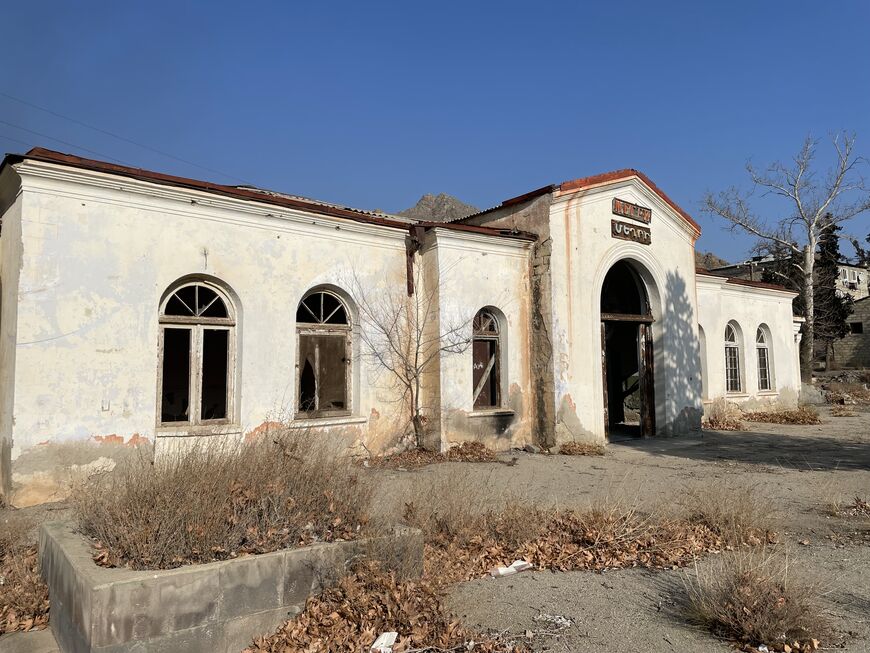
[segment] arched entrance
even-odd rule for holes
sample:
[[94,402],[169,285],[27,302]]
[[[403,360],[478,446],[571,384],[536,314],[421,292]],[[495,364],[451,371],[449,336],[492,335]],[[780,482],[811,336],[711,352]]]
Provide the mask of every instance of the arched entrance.
[[601,296],[602,365],[605,417],[605,429],[609,438],[621,436],[646,437],[655,434],[655,394],[653,368],[654,355],[652,325],[654,321],[647,291],[641,278],[629,262],[622,260],[612,266],[604,279]]

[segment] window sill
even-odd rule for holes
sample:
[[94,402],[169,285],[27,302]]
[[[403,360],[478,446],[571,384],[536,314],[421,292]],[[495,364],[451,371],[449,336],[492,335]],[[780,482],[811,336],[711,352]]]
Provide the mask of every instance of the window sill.
[[317,418],[303,418],[293,420],[287,427],[291,429],[297,429],[319,427],[344,425],[353,424],[362,424],[367,422],[369,418],[362,416],[352,416],[327,417]]
[[155,428],[155,437],[191,437],[221,435],[240,435],[242,431],[241,427],[236,424],[218,424],[214,425],[187,425],[174,427],[166,426],[159,426]]
[[741,399],[750,397],[749,393],[741,392],[726,392],[725,396],[726,398]]
[[775,390],[766,390],[762,391],[758,391],[756,396],[768,397],[773,396],[778,396],[779,392]]
[[475,410],[467,414],[467,417],[472,418],[495,416],[513,416],[516,412],[510,409],[498,408],[493,408],[491,409],[485,409]]

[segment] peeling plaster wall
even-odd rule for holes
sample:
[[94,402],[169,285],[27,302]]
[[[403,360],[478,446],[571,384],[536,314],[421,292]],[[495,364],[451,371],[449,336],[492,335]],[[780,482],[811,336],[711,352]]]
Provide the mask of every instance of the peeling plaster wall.
[[[699,274],[697,278],[697,290],[699,310],[699,322],[704,331],[706,352],[702,352],[706,366],[705,402],[720,397],[751,407],[762,403],[795,404],[800,392],[800,373],[797,358],[798,347],[793,327],[792,304],[794,293],[729,284],[723,278]],[[738,324],[740,333],[740,364],[743,393],[726,393],[725,372],[724,334],[727,323],[733,320]],[[758,367],[755,340],[757,330],[761,324],[767,324],[772,340],[768,345],[773,389],[769,391],[758,391]]]
[[[553,308],[553,355],[555,363],[555,403],[557,412],[556,441],[579,440],[602,441],[605,437],[600,318],[600,298],[604,277],[615,262],[625,259],[631,264],[646,287],[655,320],[653,325],[656,416],[656,432],[663,435],[681,434],[700,427],[701,406],[693,234],[683,220],[657,195],[637,179],[629,179],[597,188],[566,193],[556,199],[551,208]],[[612,201],[614,197],[652,208],[651,244],[647,245],[618,239],[611,236],[611,219],[632,224],[633,220],[612,215]]]
[[11,463],[13,439],[13,408],[15,393],[14,379],[15,371],[15,350],[19,293],[18,289],[21,260],[21,221],[24,199],[17,191],[18,183],[11,170],[6,170],[2,185],[6,195],[3,204],[10,204],[2,217],[2,231],[0,235],[0,497],[9,497],[12,485],[12,474]]
[[508,206],[468,220],[467,223],[522,231],[535,234],[538,238],[532,246],[529,285],[530,372],[532,381],[532,393],[524,398],[530,404],[533,421],[533,439],[536,443],[548,448],[555,445],[555,433],[556,413],[554,376],[555,371],[551,338],[553,310],[551,271],[552,241],[550,234],[550,207],[553,197],[551,192],[527,201]]
[[473,406],[472,351],[470,346],[460,353],[443,353],[439,360],[438,391],[442,449],[463,441],[480,441],[497,451],[529,443],[532,437],[532,415],[530,357],[529,310],[530,273],[529,261],[531,242],[498,239],[435,228],[423,256],[435,263],[439,272],[439,317],[442,331],[461,324],[470,340],[472,333],[471,320],[480,308],[493,307],[500,321],[501,375],[501,407],[491,410],[475,410]]
[[[221,281],[238,304],[236,423],[218,430],[224,439],[236,440],[265,421],[292,416],[295,410],[296,308],[304,293],[316,285],[335,285],[348,291],[354,274],[362,286],[376,291],[386,285],[405,286],[404,231],[276,209],[200,193],[28,161],[19,168],[23,179],[25,210],[21,220],[23,251],[18,305],[13,444],[13,457],[43,441],[83,440],[111,434],[127,440],[136,435],[154,438],[157,407],[158,304],[166,288],[185,275],[202,274]],[[395,413],[395,397],[373,380],[370,370],[356,350],[353,363],[352,417],[340,419],[339,429],[383,445],[396,434],[390,421],[372,417]],[[14,243],[16,214],[8,214],[2,243]],[[4,264],[13,265],[15,258],[4,251]],[[5,292],[15,292],[11,277]]]

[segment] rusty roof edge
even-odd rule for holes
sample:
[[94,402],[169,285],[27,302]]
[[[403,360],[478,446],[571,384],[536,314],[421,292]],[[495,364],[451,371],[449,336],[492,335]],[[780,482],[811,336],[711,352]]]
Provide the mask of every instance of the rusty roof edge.
[[[314,200],[309,201],[278,195],[273,195],[257,190],[252,190],[155,172],[140,168],[134,168],[66,154],[43,148],[34,148],[25,154],[6,154],[0,169],[28,160],[32,160],[110,174],[155,184],[189,189],[242,200],[248,200],[281,207],[302,210],[331,217],[337,217],[368,224],[404,230],[422,222],[407,222],[360,209],[339,206]],[[499,237],[522,237],[505,231],[488,227],[477,227],[479,233]],[[464,226],[447,223],[436,223],[449,229]]]
[[497,205],[466,216],[448,221],[446,224],[456,224],[469,219],[490,213],[503,208],[523,203],[552,192],[557,189],[557,185],[550,184],[517,196],[506,199]]
[[783,285],[766,282],[743,279],[723,275],[696,265],[696,274],[712,277],[718,279],[722,279],[724,283],[771,290],[797,295],[797,292],[789,289]]

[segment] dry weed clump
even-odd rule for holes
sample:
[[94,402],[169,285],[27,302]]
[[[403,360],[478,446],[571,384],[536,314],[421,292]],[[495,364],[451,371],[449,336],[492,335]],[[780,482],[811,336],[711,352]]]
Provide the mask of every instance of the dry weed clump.
[[439,584],[447,584],[484,576],[494,567],[510,565],[514,560],[523,559],[539,568],[563,571],[572,570],[598,570],[639,566],[659,568],[688,564],[696,554],[721,550],[725,545],[722,536],[703,523],[645,513],[632,506],[611,500],[584,511],[563,510],[535,505],[512,498],[494,499],[487,487],[477,488],[447,479],[419,491],[426,501],[407,503],[405,513],[405,522],[423,530],[425,545],[424,576]]
[[737,405],[722,398],[718,398],[705,408],[705,412],[701,427],[708,430],[725,431],[741,431],[746,429],[742,421],[742,412]]
[[243,653],[356,653],[369,650],[378,635],[386,631],[396,631],[400,635],[392,649],[396,653],[404,651],[480,651],[484,653],[519,653],[528,649],[508,641],[470,631],[458,620],[450,617],[443,607],[440,593],[432,584],[425,581],[400,581],[395,574],[385,572],[372,562],[356,568],[353,574],[345,577],[335,587],[326,590],[319,596],[309,598],[302,613],[286,623],[272,635],[257,638]]
[[39,574],[36,543],[27,534],[29,527],[26,523],[10,519],[0,527],[0,635],[10,632],[45,628],[48,624],[49,600],[48,591]]
[[447,462],[470,462],[474,463],[487,462],[497,462],[496,453],[479,442],[464,442],[450,448],[443,453],[430,451],[420,448],[414,448],[395,454],[378,456],[374,456],[364,461],[365,465],[371,467],[398,469],[417,469],[428,465]]
[[834,404],[831,408],[831,415],[835,417],[853,417],[857,415],[854,409],[842,404]]
[[776,511],[773,501],[761,494],[757,487],[734,487],[727,484],[714,484],[706,485],[703,489],[689,489],[683,492],[681,503],[690,522],[708,527],[721,539],[727,549],[743,545],[756,546],[763,543],[775,543],[776,535],[773,527]]
[[367,524],[372,492],[371,483],[362,477],[339,442],[295,430],[281,430],[232,449],[209,447],[166,454],[152,463],[141,457],[119,466],[113,473],[93,477],[76,488],[72,497],[81,531],[96,543],[95,561],[106,566],[128,566],[135,569],[162,569],[270,551],[320,541],[349,540],[360,536]]
[[703,568],[696,564],[694,574],[686,575],[684,608],[690,620],[707,628],[717,636],[737,642],[745,647],[767,646],[771,650],[809,651],[818,649],[821,639],[831,631],[816,602],[819,591],[795,579],[786,557],[763,549],[744,549],[721,556]]
[[800,405],[798,408],[769,411],[754,411],[748,412],[743,415],[744,419],[751,422],[758,422],[782,424],[805,425],[816,425],[822,423],[817,410],[811,406],[807,405]]
[[870,372],[865,372],[864,382],[831,382],[826,385],[824,394],[827,403],[837,405],[866,405],[870,404],[870,389],[867,384],[866,376],[870,376]]
[[572,442],[568,442],[559,446],[559,454],[565,455],[590,456],[602,456],[606,454],[606,449],[604,445],[592,443]]

